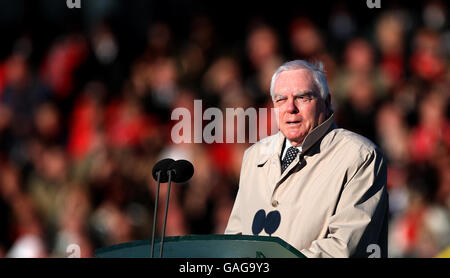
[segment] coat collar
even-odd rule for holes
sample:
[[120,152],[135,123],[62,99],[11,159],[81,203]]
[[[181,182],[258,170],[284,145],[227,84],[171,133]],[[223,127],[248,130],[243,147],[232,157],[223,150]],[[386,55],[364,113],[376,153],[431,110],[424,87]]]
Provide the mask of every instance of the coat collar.
[[334,121],[334,114],[331,115],[331,116],[320,125],[313,129],[305,138],[302,145],[302,153],[304,153],[309,149],[321,138],[331,129],[333,129],[337,128],[337,127]]
[[[338,128],[334,121],[334,112],[331,116],[320,125],[314,128],[305,138],[302,144],[302,154],[306,152],[321,138],[331,129]],[[284,143],[286,138],[280,130],[275,136],[275,140],[272,141],[269,145],[264,147],[264,149],[269,149],[271,153],[265,152],[259,158],[257,162],[258,165],[262,165],[266,162],[271,158],[280,158]]]

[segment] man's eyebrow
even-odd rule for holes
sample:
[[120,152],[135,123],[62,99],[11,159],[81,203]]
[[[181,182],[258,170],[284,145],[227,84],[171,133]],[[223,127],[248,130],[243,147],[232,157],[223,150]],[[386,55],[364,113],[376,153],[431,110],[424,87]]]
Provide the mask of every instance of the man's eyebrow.
[[286,96],[279,94],[274,94],[274,99],[281,98],[286,98]]
[[316,95],[314,91],[310,90],[305,90],[307,91],[302,91],[298,92],[293,95],[294,97],[298,97],[308,95],[314,96]]

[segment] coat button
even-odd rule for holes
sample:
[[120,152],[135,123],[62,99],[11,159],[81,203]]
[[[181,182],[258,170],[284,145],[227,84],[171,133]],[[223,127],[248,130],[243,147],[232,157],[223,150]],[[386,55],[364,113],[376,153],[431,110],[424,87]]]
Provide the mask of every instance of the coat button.
[[272,206],[275,207],[277,207],[279,203],[277,200],[273,200],[272,202]]

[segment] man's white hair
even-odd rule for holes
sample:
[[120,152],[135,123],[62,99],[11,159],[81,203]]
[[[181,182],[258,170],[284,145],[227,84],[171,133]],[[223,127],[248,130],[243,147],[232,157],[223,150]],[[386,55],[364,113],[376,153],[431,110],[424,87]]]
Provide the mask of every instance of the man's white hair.
[[329,94],[329,89],[328,85],[327,80],[324,73],[324,67],[322,62],[317,62],[317,64],[312,64],[303,60],[294,60],[285,63],[278,68],[275,72],[272,77],[270,89],[270,93],[273,101],[274,99],[274,88],[276,80],[279,74],[284,71],[303,69],[309,70],[312,74],[314,84],[319,91],[321,97],[325,102]]

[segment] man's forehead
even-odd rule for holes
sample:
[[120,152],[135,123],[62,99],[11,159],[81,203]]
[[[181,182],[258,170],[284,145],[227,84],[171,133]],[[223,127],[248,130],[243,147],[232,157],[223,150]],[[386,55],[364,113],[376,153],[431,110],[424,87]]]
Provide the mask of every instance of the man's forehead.
[[275,82],[274,90],[278,93],[297,92],[312,90],[316,87],[315,86],[313,80],[312,72],[306,69],[299,69],[295,70],[284,71],[279,74]]

